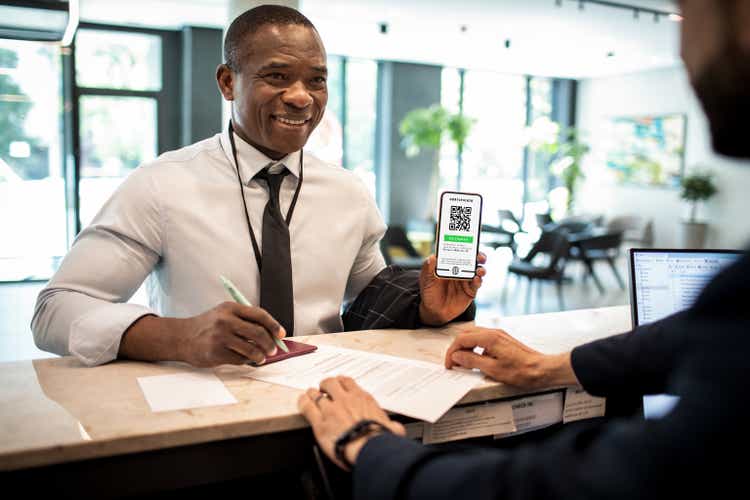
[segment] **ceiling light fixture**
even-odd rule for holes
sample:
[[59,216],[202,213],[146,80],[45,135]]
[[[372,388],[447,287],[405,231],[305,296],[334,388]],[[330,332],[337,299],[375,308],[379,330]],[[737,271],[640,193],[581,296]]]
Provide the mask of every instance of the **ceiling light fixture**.
[[[582,11],[587,3],[599,6],[631,11],[634,19],[638,20],[641,13],[648,15],[650,14],[654,16],[654,22],[658,23],[661,17],[666,17],[673,21],[678,22],[682,20],[682,16],[676,13],[640,6],[636,7],[629,3],[607,0],[570,0],[578,2],[578,9]],[[562,1],[556,0],[556,6],[561,6]]]

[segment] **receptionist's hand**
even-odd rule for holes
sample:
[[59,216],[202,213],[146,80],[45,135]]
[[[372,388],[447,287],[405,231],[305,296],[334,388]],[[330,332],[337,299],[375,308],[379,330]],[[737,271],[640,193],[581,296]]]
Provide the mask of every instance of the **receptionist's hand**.
[[[459,334],[447,350],[445,358],[445,366],[449,369],[456,366],[472,369],[478,369],[491,378],[500,382],[524,388],[538,388],[562,385],[578,385],[577,379],[573,371],[569,353],[550,355],[543,354],[527,346],[502,330],[474,327]],[[477,347],[481,347],[485,350],[481,355],[472,351]]]
[[180,343],[179,359],[198,367],[209,367],[225,364],[243,364],[249,362],[262,363],[267,355],[275,354],[277,349],[270,335],[282,338],[286,335],[284,328],[267,312],[259,307],[247,306],[232,302],[225,302],[199,315],[184,319],[184,341]]
[[[372,420],[381,424],[396,435],[405,436],[405,430],[403,425],[390,419],[370,394],[362,389],[353,379],[343,376],[324,379],[320,385],[320,390],[310,388],[298,398],[298,409],[310,423],[315,437],[324,453],[341,468],[346,468],[344,464],[336,459],[334,447],[336,440],[361,420]],[[344,449],[345,456],[353,465],[365,443],[378,433],[373,433],[361,437],[350,442]]]
[[437,261],[435,255],[431,255],[425,262],[422,268],[420,276],[420,291],[421,295],[420,314],[420,319],[424,324],[438,326],[447,323],[462,314],[475,298],[486,272],[485,268],[481,264],[485,263],[487,259],[485,253],[479,252],[477,258],[478,265],[475,277],[471,280],[440,279],[435,276],[436,263]]

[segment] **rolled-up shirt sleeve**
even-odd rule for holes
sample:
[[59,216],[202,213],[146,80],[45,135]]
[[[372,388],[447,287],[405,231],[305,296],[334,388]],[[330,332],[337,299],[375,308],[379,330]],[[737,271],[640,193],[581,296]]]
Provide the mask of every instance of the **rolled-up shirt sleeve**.
[[147,165],[137,169],[126,179],[102,208],[90,225],[79,234],[58,270],[45,288],[39,294],[31,325],[36,345],[41,349],[62,355],[73,354],[87,365],[97,365],[114,360],[117,356],[122,335],[133,322],[145,315],[154,313],[147,307],[126,303],[157,264],[162,253],[164,239],[163,218],[155,182]]

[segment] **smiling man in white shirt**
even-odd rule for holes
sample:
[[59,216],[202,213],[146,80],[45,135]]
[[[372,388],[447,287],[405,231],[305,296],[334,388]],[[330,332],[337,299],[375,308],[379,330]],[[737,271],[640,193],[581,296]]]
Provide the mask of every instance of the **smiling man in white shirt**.
[[[217,68],[217,80],[222,96],[233,104],[229,130],[180,150],[169,152],[133,171],[76,241],[48,286],[40,293],[31,327],[38,347],[61,355],[73,354],[87,365],[98,365],[118,358],[184,361],[196,366],[261,362],[276,351],[272,337],[341,331],[345,327],[340,314],[342,302],[361,300],[360,309],[372,312],[369,299],[385,308],[377,311],[378,321],[353,323],[361,327],[440,325],[469,312],[485,271],[480,265],[473,281],[438,280],[434,277],[435,257],[428,258],[418,279],[386,268],[378,245],[386,227],[368,190],[351,171],[324,163],[302,149],[323,115],[327,101],[325,49],[314,26],[296,10],[277,6],[261,6],[243,13],[230,25],[225,42],[225,63]],[[229,302],[218,275],[229,277],[255,307]],[[149,282],[150,307],[126,303],[146,278]],[[381,294],[383,286],[395,287],[397,294]],[[408,282],[416,283],[410,293]]]

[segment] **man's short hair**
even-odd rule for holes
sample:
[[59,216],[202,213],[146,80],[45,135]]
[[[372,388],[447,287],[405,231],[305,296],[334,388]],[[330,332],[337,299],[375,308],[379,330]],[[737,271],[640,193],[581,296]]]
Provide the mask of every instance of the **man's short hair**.
[[225,63],[231,70],[236,72],[240,70],[240,61],[242,57],[242,44],[246,37],[257,32],[263,25],[303,25],[315,29],[311,21],[297,10],[285,6],[275,5],[262,5],[246,11],[235,18],[227,31],[224,42],[224,55]]

